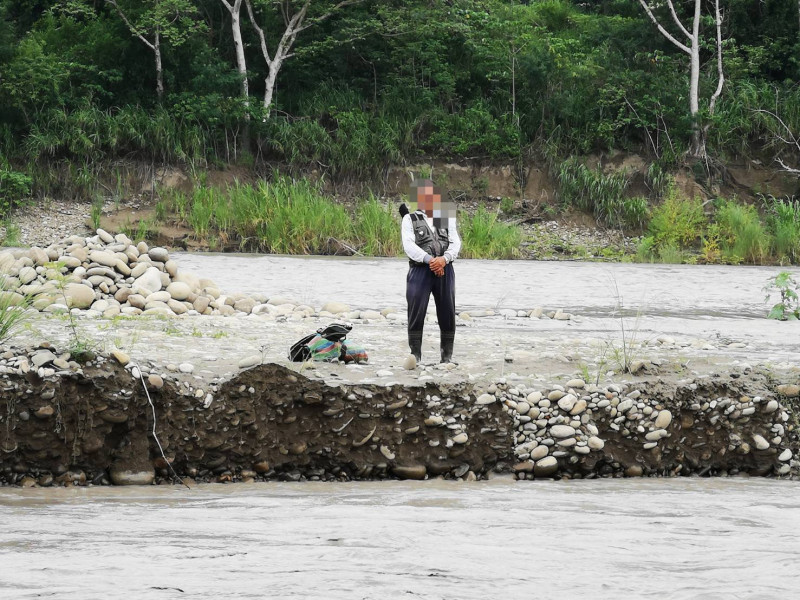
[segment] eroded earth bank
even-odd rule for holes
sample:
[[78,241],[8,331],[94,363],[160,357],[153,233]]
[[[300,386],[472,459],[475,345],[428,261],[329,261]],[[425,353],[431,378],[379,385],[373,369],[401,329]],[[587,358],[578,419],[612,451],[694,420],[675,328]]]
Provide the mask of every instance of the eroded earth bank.
[[519,478],[553,477],[590,478],[601,476],[752,475],[798,477],[796,415],[786,397],[773,389],[764,375],[752,373],[712,377],[676,387],[657,380],[630,385],[588,386],[578,379],[537,389],[500,380],[491,384],[415,385],[329,384],[275,364],[256,365],[219,384],[204,388],[180,380],[139,373],[139,367],[126,369],[113,358],[97,357],[82,367],[72,361],[52,369],[52,351],[43,348],[26,357],[8,352],[2,362],[3,413],[0,422],[1,473],[4,483],[26,486],[61,484],[143,484],[174,481],[335,480],[382,478],[422,479],[435,477],[474,479],[511,471]]

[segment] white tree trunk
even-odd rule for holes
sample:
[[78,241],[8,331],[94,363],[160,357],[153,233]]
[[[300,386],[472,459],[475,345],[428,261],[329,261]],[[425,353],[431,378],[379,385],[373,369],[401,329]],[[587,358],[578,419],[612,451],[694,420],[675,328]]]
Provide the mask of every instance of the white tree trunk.
[[247,100],[249,97],[249,86],[247,76],[246,60],[244,50],[244,45],[241,30],[240,10],[241,6],[241,0],[237,0],[231,12],[232,22],[232,33],[234,44],[237,70],[241,79],[241,96]]
[[701,0],[695,0],[695,9],[692,27],[690,63],[690,90],[689,94],[690,114],[692,122],[693,138],[693,148],[692,152],[694,156],[702,156],[704,148],[699,120],[699,85],[700,65],[699,30],[701,11]]
[[263,105],[265,110],[265,114],[269,115],[269,109],[272,103],[275,91],[277,76],[281,66],[281,62],[276,59],[268,66],[268,75],[265,79],[265,89]]
[[220,0],[231,16],[231,27],[235,53],[236,67],[241,79],[240,87],[241,95],[245,100],[245,105],[248,106],[249,92],[249,86],[247,78],[247,73],[246,60],[244,50],[244,44],[241,32],[241,20],[240,16],[242,0],[236,0],[231,4],[225,0]]
[[163,99],[164,88],[163,77],[162,59],[160,49],[160,32],[156,29],[153,47],[155,58],[155,64],[157,79],[156,87],[157,89],[157,95],[159,102]]
[[[706,153],[705,142],[707,127],[703,128],[700,123],[699,104],[700,50],[700,25],[702,0],[695,0],[691,32],[682,24],[675,10],[672,0],[666,0],[667,7],[674,22],[680,31],[688,40],[688,45],[680,41],[668,31],[663,26],[658,20],[646,0],[639,0],[646,13],[662,35],[682,51],[689,55],[690,62],[689,107],[692,124],[692,144],[691,153],[693,157],[704,158]],[[716,90],[710,99],[709,112],[713,113],[716,101],[721,93],[724,80],[722,65],[721,16],[719,8],[719,0],[715,0],[715,15],[718,74],[719,78]],[[798,0],[798,9],[800,12],[800,0]]]

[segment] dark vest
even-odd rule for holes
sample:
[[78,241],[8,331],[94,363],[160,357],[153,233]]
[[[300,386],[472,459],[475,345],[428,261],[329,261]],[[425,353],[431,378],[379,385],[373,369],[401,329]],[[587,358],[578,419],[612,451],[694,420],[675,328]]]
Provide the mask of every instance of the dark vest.
[[[444,228],[435,228],[433,233],[425,221],[425,217],[421,213],[415,212],[409,215],[411,219],[414,232],[416,245],[433,257],[438,257],[443,256],[450,243],[448,230]],[[410,266],[416,266],[422,264],[409,260]]]

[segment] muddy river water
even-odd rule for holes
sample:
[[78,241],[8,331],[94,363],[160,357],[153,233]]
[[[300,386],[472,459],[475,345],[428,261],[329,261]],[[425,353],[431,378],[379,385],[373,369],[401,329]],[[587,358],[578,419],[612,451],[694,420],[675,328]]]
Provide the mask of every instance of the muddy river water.
[[0,490],[0,598],[290,598],[571,599],[773,599],[795,597],[800,571],[800,496],[795,483],[760,479],[686,479],[555,482],[389,482],[384,483],[207,485],[190,490],[176,487]]

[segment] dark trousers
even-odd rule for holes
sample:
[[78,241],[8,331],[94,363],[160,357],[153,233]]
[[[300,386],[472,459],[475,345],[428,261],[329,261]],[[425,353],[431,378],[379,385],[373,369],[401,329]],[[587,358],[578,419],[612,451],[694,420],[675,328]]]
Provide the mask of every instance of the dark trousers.
[[455,276],[452,264],[445,265],[444,276],[438,277],[431,271],[429,265],[410,266],[407,276],[407,284],[406,295],[408,307],[408,332],[422,332],[431,293],[435,303],[438,322],[441,333],[455,333]]

